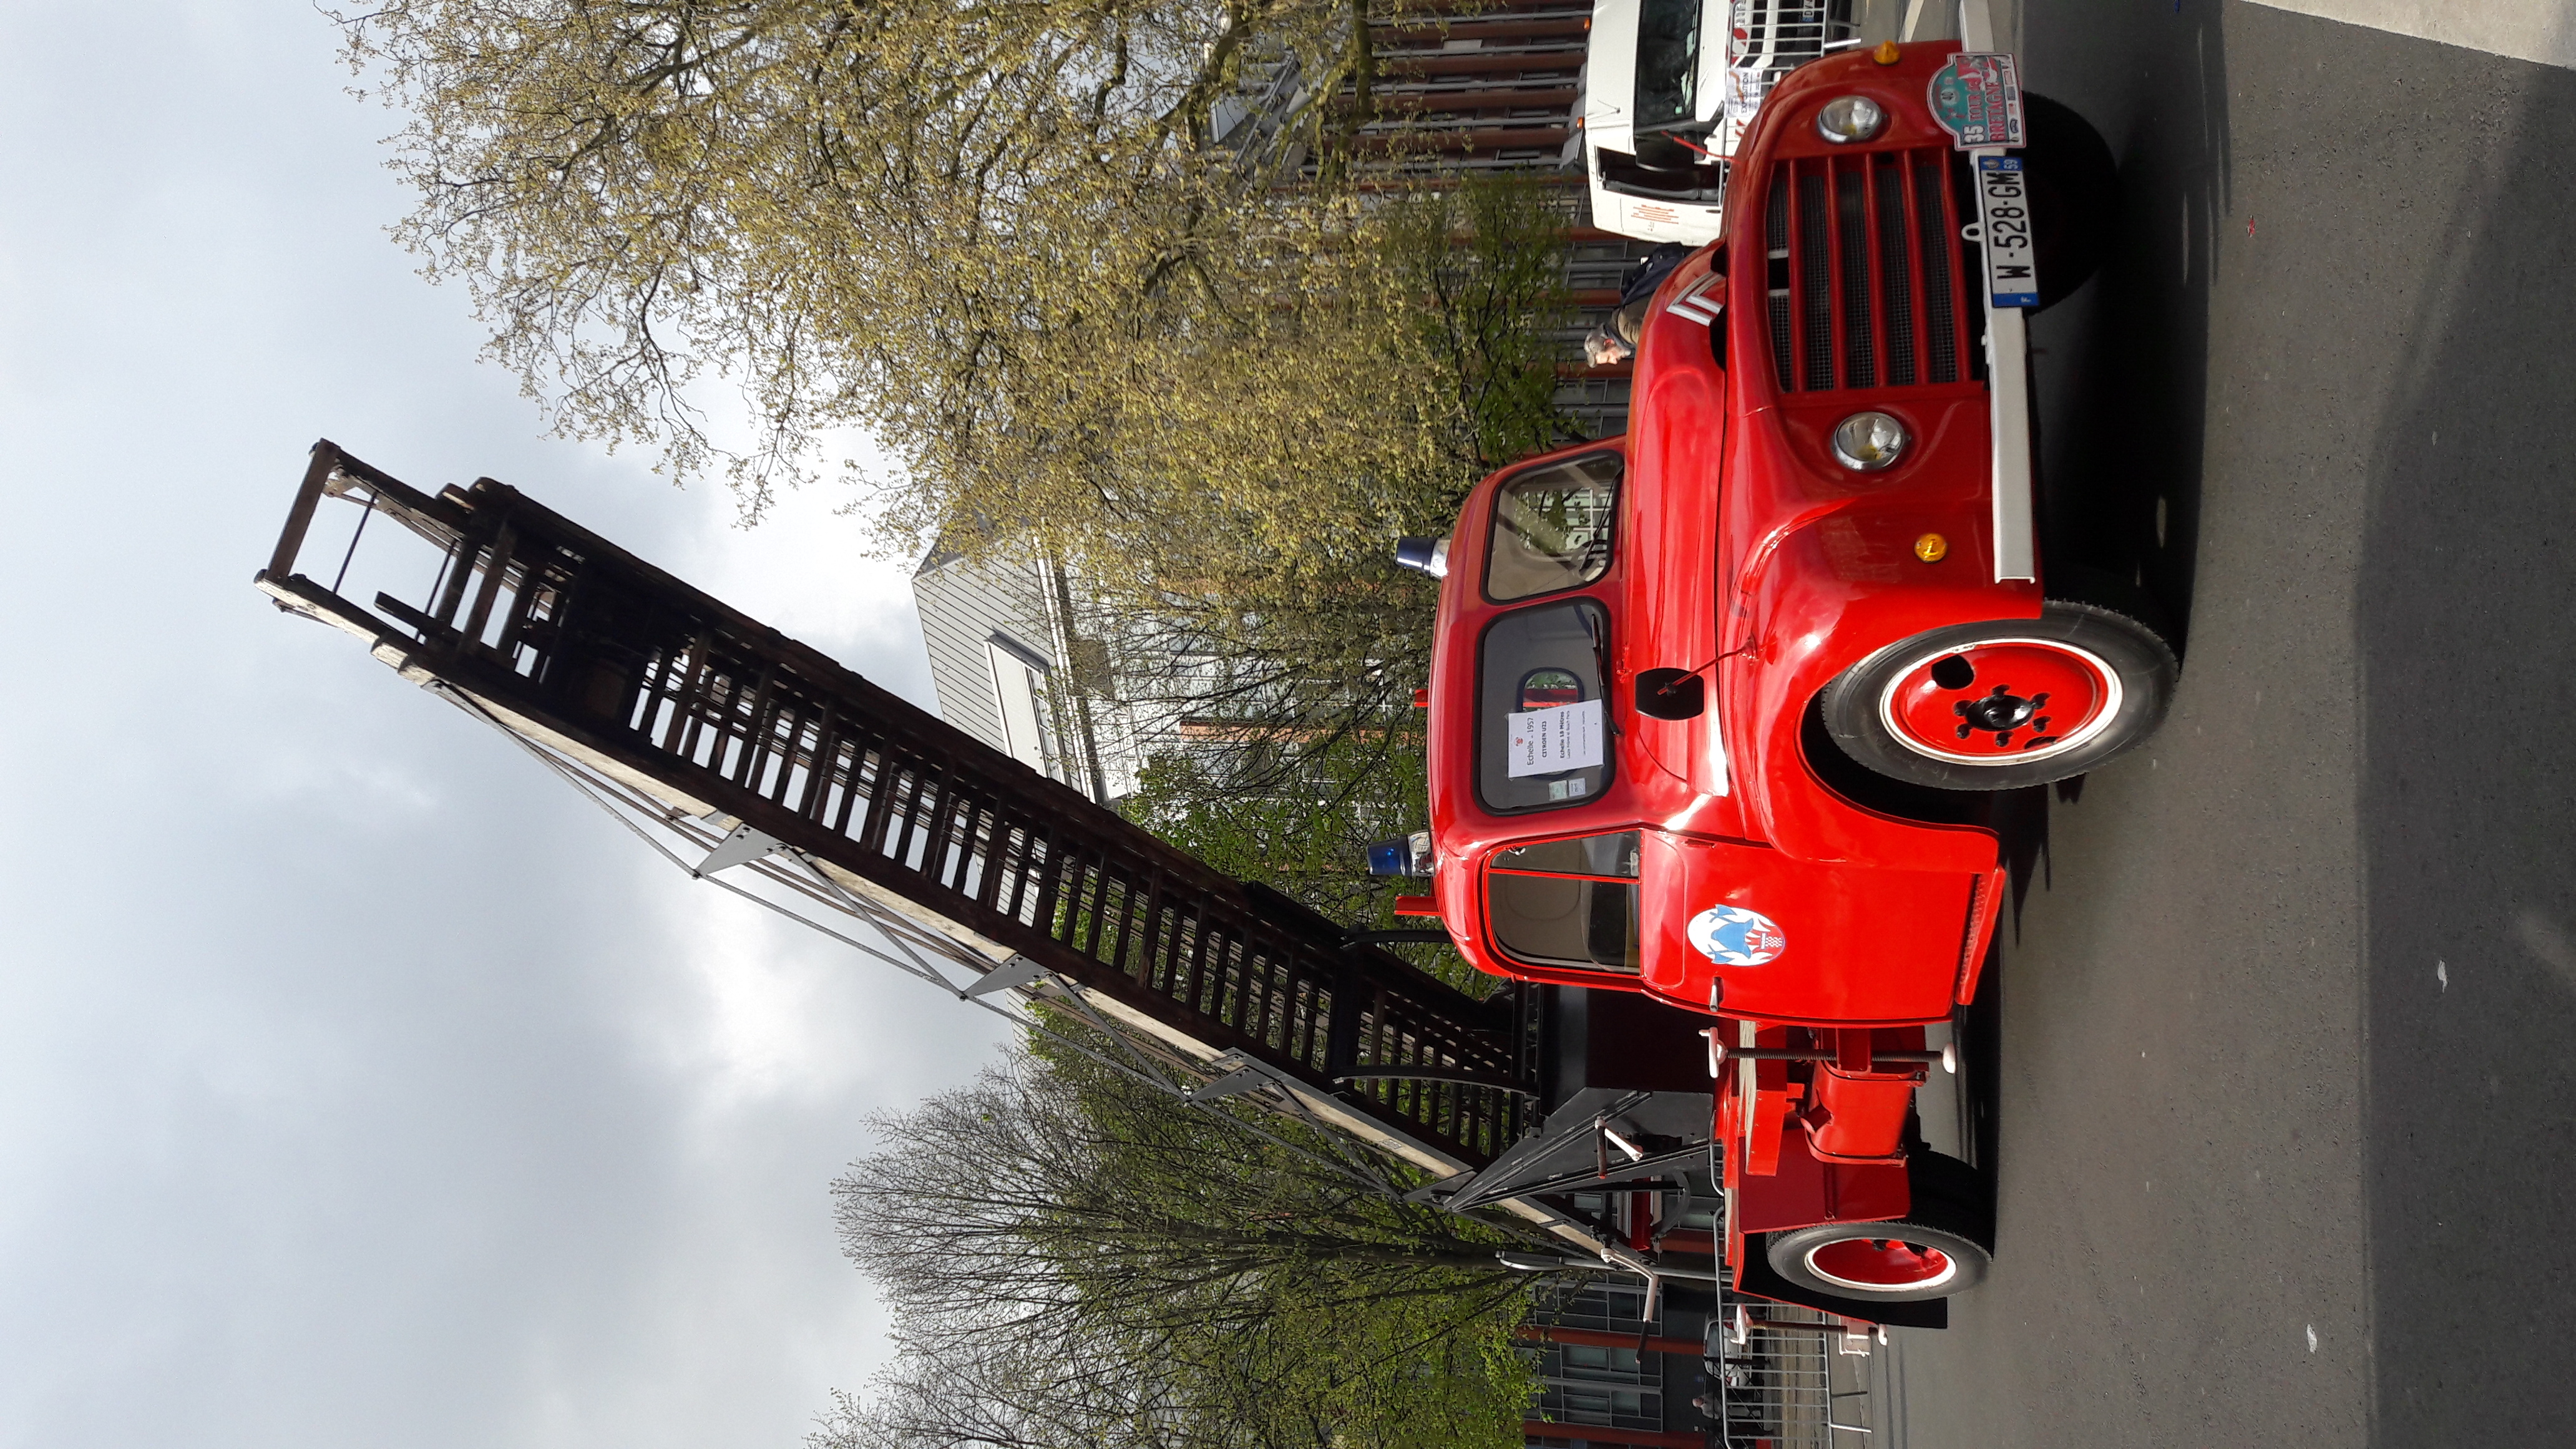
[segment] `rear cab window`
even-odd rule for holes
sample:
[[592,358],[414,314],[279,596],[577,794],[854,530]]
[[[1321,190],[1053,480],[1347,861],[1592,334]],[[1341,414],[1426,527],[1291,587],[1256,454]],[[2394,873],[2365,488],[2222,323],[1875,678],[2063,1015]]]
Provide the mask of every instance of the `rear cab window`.
[[1603,686],[1609,654],[1608,610],[1591,598],[1577,598],[1515,610],[1494,621],[1484,633],[1477,693],[1478,795],[1486,810],[1502,814],[1561,807],[1596,800],[1612,778],[1610,727]]
[[1489,856],[1486,878],[1487,913],[1494,941],[1505,954],[1528,965],[1635,975],[1641,970],[1638,924],[1639,831],[1629,830],[1505,846]]

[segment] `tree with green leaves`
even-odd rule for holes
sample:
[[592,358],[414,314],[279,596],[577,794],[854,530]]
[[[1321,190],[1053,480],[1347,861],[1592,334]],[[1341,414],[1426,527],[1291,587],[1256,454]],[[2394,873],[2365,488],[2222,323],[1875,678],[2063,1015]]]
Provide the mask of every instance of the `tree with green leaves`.
[[[1392,891],[1361,871],[1363,844],[1423,826],[1423,736],[1412,695],[1429,680],[1435,586],[1392,562],[1395,535],[1445,532],[1471,485],[1488,471],[1565,439],[1546,334],[1563,304],[1558,215],[1540,187],[1484,180],[1385,202],[1379,267],[1415,300],[1401,385],[1416,389],[1412,413],[1390,431],[1437,456],[1435,467],[1356,469],[1341,481],[1339,509],[1302,516],[1292,531],[1236,516],[1225,497],[1204,496],[1159,523],[1145,516],[1112,533],[1104,517],[1092,525],[1119,546],[1086,577],[1101,633],[1121,640],[1118,691],[1130,701],[1159,702],[1183,721],[1181,737],[1149,771],[1129,813],[1178,844],[1244,877],[1265,880],[1344,920],[1384,924]],[[1445,952],[1408,952],[1464,985],[1485,984]],[[1291,452],[1271,465],[1293,471],[1317,460]]]
[[[844,426],[873,433],[901,467],[862,481],[885,550],[1010,548],[1071,567],[1115,652],[1120,695],[1264,744],[1196,777],[1238,802],[1284,789],[1386,751],[1427,668],[1432,590],[1387,564],[1393,536],[1442,529],[1477,476],[1564,436],[1545,330],[1562,315],[1560,215],[1541,189],[1490,180],[1368,191],[1350,174],[1351,126],[1369,114],[1368,26],[1433,11],[1411,0],[489,0],[393,0],[345,21],[350,59],[408,114],[395,161],[420,203],[397,231],[438,277],[467,285],[492,329],[490,347],[570,434],[657,448],[676,479],[724,472],[754,518],[779,488],[820,471],[814,440]],[[692,390],[721,372],[737,381],[760,428],[738,455],[719,448]],[[1268,77],[1295,79],[1278,125],[1219,135],[1219,103]]]
[[[569,434],[655,448],[675,479],[723,473],[755,519],[776,491],[822,471],[814,440],[842,427],[869,431],[902,467],[866,481],[884,547],[1011,545],[1072,565],[1111,624],[1122,693],[1171,702],[1227,748],[1170,771],[1165,825],[1215,851],[1231,829],[1251,856],[1398,819],[1420,772],[1409,694],[1426,674],[1432,590],[1387,566],[1394,534],[1440,530],[1481,473],[1561,437],[1543,328],[1562,310],[1555,210],[1535,190],[1486,182],[1377,193],[1352,183],[1352,127],[1369,113],[1369,23],[1406,15],[1406,0],[391,0],[345,21],[351,62],[408,115],[395,163],[420,200],[398,231],[436,277],[465,284],[492,330],[490,347]],[[1524,1289],[1492,1256],[1528,1231],[1405,1201],[1418,1177],[1322,1130],[1252,1128],[1224,1104],[1185,1105],[1073,1056],[1024,1054],[976,1087],[882,1124],[888,1144],[837,1185],[845,1241],[898,1311],[903,1354],[880,1394],[846,1403],[822,1436],[831,1445],[1502,1445],[1516,1442],[1529,1382],[1506,1337]],[[1253,144],[1219,131],[1220,100],[1293,71],[1300,96]],[[747,449],[721,449],[694,390],[722,375],[739,386],[759,427]]]
[[[1421,364],[1420,299],[1379,264],[1389,224],[1326,164],[1367,102],[1367,24],[1406,10],[1343,0],[579,0],[394,0],[345,22],[351,61],[409,115],[395,163],[421,200],[398,233],[440,278],[465,281],[494,330],[491,345],[572,434],[656,445],[683,478],[723,464],[755,516],[775,488],[811,471],[809,440],[836,425],[869,428],[908,465],[883,485],[887,529],[907,545],[941,525],[973,520],[1056,535],[1099,512],[1175,511],[1176,488],[1210,493],[1274,532],[1323,503],[1345,513],[1354,471],[1404,473],[1432,462],[1401,419],[1456,403],[1389,380]],[[1256,150],[1223,145],[1213,116],[1253,68],[1291,66],[1304,80],[1285,129]],[[718,450],[687,391],[712,370],[734,375],[762,426],[756,446],[735,457]],[[1287,476],[1262,465],[1304,453],[1322,465]],[[1347,80],[1361,89],[1352,105],[1328,105]]]

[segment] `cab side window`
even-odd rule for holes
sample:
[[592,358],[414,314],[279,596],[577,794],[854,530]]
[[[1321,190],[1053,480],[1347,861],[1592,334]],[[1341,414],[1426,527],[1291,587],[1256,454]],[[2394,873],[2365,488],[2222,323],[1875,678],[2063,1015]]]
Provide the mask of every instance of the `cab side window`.
[[1489,599],[1501,603],[1581,586],[1599,579],[1610,563],[1621,460],[1615,453],[1587,455],[1526,472],[1505,481],[1497,488],[1484,585]]
[[1488,917],[1495,940],[1505,954],[1531,965],[1636,975],[1642,967],[1637,924],[1639,832],[1628,831],[1540,842],[1498,850],[1489,860],[1486,880]]

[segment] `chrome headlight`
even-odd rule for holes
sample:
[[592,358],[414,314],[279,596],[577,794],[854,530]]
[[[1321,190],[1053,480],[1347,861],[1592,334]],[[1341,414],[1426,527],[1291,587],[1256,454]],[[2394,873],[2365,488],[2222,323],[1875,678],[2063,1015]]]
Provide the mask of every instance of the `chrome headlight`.
[[1850,470],[1867,472],[1881,471],[1894,465],[1902,456],[1910,441],[1910,436],[1899,420],[1883,412],[1865,411],[1854,415],[1839,423],[1832,436],[1832,448],[1837,461]]
[[1840,144],[1863,141],[1877,134],[1884,125],[1885,113],[1881,106],[1864,96],[1846,95],[1826,103],[1817,114],[1816,127],[1820,135],[1829,142]]

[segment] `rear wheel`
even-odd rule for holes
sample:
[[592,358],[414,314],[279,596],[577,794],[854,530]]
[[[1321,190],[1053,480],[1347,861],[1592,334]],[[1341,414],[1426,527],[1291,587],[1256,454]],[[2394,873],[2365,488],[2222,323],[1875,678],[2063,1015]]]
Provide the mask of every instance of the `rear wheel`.
[[1908,1220],[1822,1225],[1774,1234],[1765,1251],[1771,1267],[1789,1281],[1817,1292],[1870,1301],[1899,1302],[1943,1298],[1976,1286],[1988,1274],[1990,1255],[1963,1227],[1935,1220],[1946,1215],[1940,1203],[1920,1203]]
[[1883,648],[1839,676],[1820,698],[1822,720],[1835,744],[1862,765],[1896,780],[1950,790],[2002,790],[2054,782],[2088,772],[2151,735],[2166,713],[2179,671],[2174,653],[2156,629],[2127,611],[2079,599],[2054,599],[2037,620],[1982,622],[1934,630]]
[[1919,1146],[1907,1154],[1906,1164],[1911,1198],[1910,1219],[1933,1213],[1935,1219],[1990,1250],[1995,1245],[1993,1192],[1981,1173],[1962,1160]]

